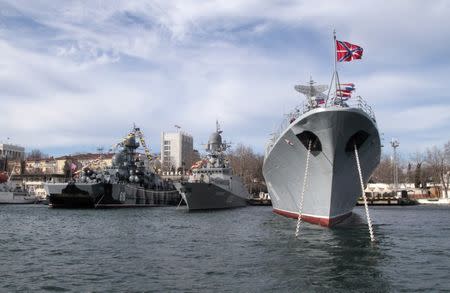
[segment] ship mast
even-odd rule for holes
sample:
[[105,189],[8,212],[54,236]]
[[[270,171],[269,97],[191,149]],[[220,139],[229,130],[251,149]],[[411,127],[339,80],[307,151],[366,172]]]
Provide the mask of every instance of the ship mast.
[[334,59],[334,69],[330,83],[330,86],[328,91],[326,103],[328,103],[328,99],[329,99],[332,86],[334,80],[335,90],[335,97],[337,97],[337,91],[340,87],[340,83],[337,68],[337,55],[336,36],[336,32],[334,28],[333,32],[334,50],[334,55],[333,53]]
[[340,84],[339,77],[337,69],[337,55],[336,38],[336,32],[337,31],[333,30],[333,34],[335,50],[334,49],[335,53],[334,64],[336,78],[335,93],[335,97],[337,97],[337,90],[340,89]]

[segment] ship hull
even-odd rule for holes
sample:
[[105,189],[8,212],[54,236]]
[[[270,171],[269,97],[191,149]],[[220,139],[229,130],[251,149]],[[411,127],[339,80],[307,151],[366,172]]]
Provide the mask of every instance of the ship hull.
[[32,204],[36,202],[36,197],[28,195],[26,192],[16,192],[10,191],[12,192],[0,192],[0,204]]
[[291,123],[267,151],[263,166],[263,173],[272,202],[274,212],[281,215],[292,218],[298,218],[304,178],[309,141],[313,142],[309,161],[307,182],[303,199],[302,219],[308,222],[330,227],[340,222],[351,214],[358,197],[362,195],[361,187],[354,149],[356,143],[364,182],[365,185],[379,162],[381,152],[379,135],[376,124],[366,113],[359,109],[330,107],[311,110]]
[[186,182],[178,185],[177,187],[179,190],[183,199],[184,200],[189,211],[200,210],[208,210],[221,209],[234,208],[246,206],[246,198],[238,195],[219,185],[214,183],[205,183],[201,182],[197,183]]
[[182,198],[176,190],[155,190],[147,189],[129,184],[90,183],[47,183],[45,187],[49,195],[49,205],[54,208],[113,208],[136,207],[144,207],[177,205]]

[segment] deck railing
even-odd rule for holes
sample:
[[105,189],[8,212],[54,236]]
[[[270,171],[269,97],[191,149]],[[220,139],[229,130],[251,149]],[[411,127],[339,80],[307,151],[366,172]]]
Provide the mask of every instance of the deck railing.
[[371,107],[360,95],[355,98],[342,101],[338,98],[328,99],[326,103],[322,105],[315,107],[311,106],[308,101],[305,101],[293,109],[295,110],[290,113],[283,116],[285,116],[279,126],[272,135],[266,147],[266,153],[272,148],[274,144],[282,133],[287,128],[289,124],[296,120],[297,118],[306,113],[317,108],[330,108],[334,107],[343,108],[356,108],[360,109],[366,113],[374,122],[376,122],[375,113]]

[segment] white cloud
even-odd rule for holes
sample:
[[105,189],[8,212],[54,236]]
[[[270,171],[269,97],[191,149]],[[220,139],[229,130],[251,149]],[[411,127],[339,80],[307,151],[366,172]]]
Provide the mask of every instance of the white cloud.
[[[11,136],[24,145],[46,147],[109,144],[121,136],[133,122],[139,123],[151,139],[153,148],[158,148],[159,132],[179,123],[201,142],[214,127],[215,118],[220,119],[230,140],[243,139],[261,151],[269,133],[287,111],[303,100],[292,90],[295,83],[307,81],[310,73],[321,83],[328,83],[331,64],[326,65],[329,58],[317,55],[318,48],[328,43],[332,28],[336,27],[340,38],[365,45],[365,60],[342,66],[342,78],[357,83],[358,92],[374,104],[381,130],[389,135],[416,129],[427,131],[448,127],[448,101],[442,101],[443,106],[429,105],[423,108],[417,105],[424,96],[433,97],[448,92],[449,63],[435,55],[448,50],[450,26],[448,1],[439,1],[429,6],[419,1],[397,1],[388,6],[373,2],[352,1],[347,3],[304,1],[181,1],[80,1],[68,2],[46,1],[6,1],[0,4],[0,16],[6,21],[0,21],[0,85],[3,89],[0,98],[9,111],[0,117],[0,123],[9,127],[0,131],[0,136]],[[431,116],[428,123],[403,123],[424,112]],[[271,47],[277,38],[284,40],[275,48]],[[419,132],[417,140],[427,139]]]
[[[383,112],[378,119],[382,127],[385,131],[398,132],[403,132],[413,134],[413,133],[427,130],[440,129],[445,130],[444,127],[450,123],[450,105],[432,105],[428,106],[424,106],[407,108],[401,108],[393,109],[390,111]],[[450,136],[446,138],[450,140]]]

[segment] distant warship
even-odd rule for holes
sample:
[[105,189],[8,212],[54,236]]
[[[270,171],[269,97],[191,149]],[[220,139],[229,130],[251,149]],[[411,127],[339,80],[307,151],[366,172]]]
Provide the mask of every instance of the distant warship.
[[239,176],[233,175],[228,162],[225,157],[225,152],[229,146],[226,142],[222,142],[221,132],[218,122],[216,122],[216,132],[212,133],[209,139],[206,150],[208,154],[205,159],[197,162],[191,168],[192,173],[187,182],[177,183],[175,184],[187,206],[188,210],[200,210],[219,209],[239,207],[245,206],[249,195]]
[[152,171],[145,167],[144,161],[139,159],[136,149],[139,147],[139,142],[135,139],[137,135],[144,148],[149,161],[152,159],[143,139],[142,131],[138,128],[134,127],[133,129],[124,140],[116,145],[119,150],[113,157],[112,166],[105,168],[98,172],[96,172],[88,167],[84,167],[73,179],[66,183],[52,183],[48,182],[44,185],[46,190],[49,195],[49,203],[51,207],[78,208],[133,207],[143,206],[174,205],[179,203],[181,199],[179,194],[172,184],[164,181]]
[[8,175],[7,168],[7,158],[0,158],[0,204],[31,204],[36,202],[36,197],[31,195],[24,186],[13,184],[10,179],[13,171]]

